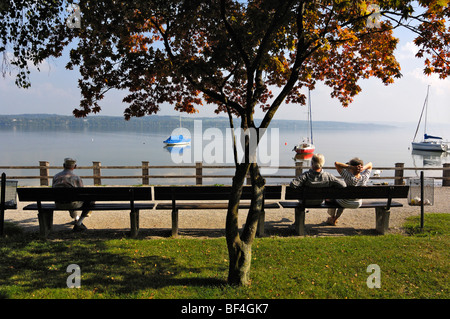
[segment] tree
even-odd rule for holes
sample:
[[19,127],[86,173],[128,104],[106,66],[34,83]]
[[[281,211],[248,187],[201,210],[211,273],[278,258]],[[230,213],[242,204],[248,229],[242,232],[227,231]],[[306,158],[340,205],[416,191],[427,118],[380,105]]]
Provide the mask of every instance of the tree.
[[[48,57],[60,55],[64,47],[72,45],[67,69],[79,68],[80,74],[79,85],[82,95],[80,106],[74,110],[74,116],[81,117],[101,111],[100,102],[108,90],[115,89],[127,91],[125,117],[150,115],[158,112],[162,103],[171,103],[178,111],[194,113],[205,103],[216,105],[216,113],[227,112],[232,129],[235,117],[240,117],[242,130],[256,132],[256,137],[244,135],[245,158],[242,162],[235,157],[236,168],[226,220],[226,235],[229,254],[229,283],[246,285],[249,281],[251,250],[262,206],[265,181],[254,158],[255,147],[251,147],[250,138],[256,138],[256,144],[283,102],[305,104],[304,88],[313,89],[319,80],[332,88],[331,96],[338,99],[345,108],[361,90],[358,81],[375,76],[387,85],[401,76],[400,67],[393,53],[399,40],[392,35],[395,28],[406,27],[417,34],[415,44],[421,48],[417,56],[425,58],[424,73],[438,73],[442,79],[450,75],[449,58],[450,29],[448,23],[450,8],[447,0],[398,1],[394,0],[365,1],[327,0],[259,0],[247,1],[215,0],[81,1],[76,11],[71,13],[64,12],[68,4],[62,0],[36,2],[11,0],[0,6],[2,51],[4,56],[2,71],[8,70],[8,66],[19,68],[16,84],[24,87],[28,86],[28,63],[38,64]],[[251,178],[253,196],[245,225],[240,234],[238,226],[238,207],[243,185],[248,173]],[[256,126],[253,116],[256,107],[264,111],[262,122]],[[80,27],[74,27],[74,20],[66,21],[68,15],[76,13]]]

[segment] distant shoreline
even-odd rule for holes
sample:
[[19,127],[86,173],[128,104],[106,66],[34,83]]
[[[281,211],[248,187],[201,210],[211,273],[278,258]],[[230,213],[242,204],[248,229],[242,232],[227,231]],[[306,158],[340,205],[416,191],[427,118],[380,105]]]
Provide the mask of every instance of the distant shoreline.
[[[76,118],[72,116],[59,115],[55,114],[20,114],[18,115],[0,115],[0,129],[14,128],[33,129],[96,129],[114,129],[137,130],[172,129],[179,127],[180,123],[180,116],[159,115],[155,115],[138,118],[133,118],[126,122],[122,116],[89,116],[85,118]],[[313,130],[372,130],[395,129],[399,126],[385,124],[341,122],[335,121],[317,121],[313,123]],[[182,117],[182,126],[187,129],[193,129],[195,121],[201,120],[202,128],[204,129],[212,127],[221,128],[229,128],[229,122],[227,117],[221,117]],[[301,130],[307,128],[307,121],[301,120],[273,120],[269,127],[272,128]],[[239,127],[240,121],[235,119],[234,127]],[[260,123],[261,119],[254,119],[257,125]]]

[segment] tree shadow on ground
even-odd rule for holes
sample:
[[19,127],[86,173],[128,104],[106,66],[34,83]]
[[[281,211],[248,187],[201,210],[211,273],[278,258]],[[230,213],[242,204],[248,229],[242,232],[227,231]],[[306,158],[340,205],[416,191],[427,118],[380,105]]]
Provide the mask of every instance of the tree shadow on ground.
[[[329,226],[326,222],[322,222],[318,224],[305,224],[305,232],[307,236],[346,236],[369,235],[377,235],[375,229],[364,229],[351,227],[335,226]],[[271,236],[288,237],[297,236],[293,223],[290,219],[284,218],[278,221],[265,221],[265,236]]]
[[[7,239],[0,239],[2,247],[2,253],[0,257],[0,286],[11,287],[24,294],[31,294],[37,290],[46,289],[62,289],[67,288],[68,278],[72,273],[67,271],[67,267],[72,264],[79,265],[81,274],[81,284],[84,289],[113,296],[124,296],[145,290],[158,289],[170,286],[219,286],[227,284],[225,280],[214,278],[208,278],[201,274],[209,271],[226,273],[226,266],[219,270],[217,265],[211,265],[205,264],[200,267],[191,267],[182,265],[177,259],[157,255],[133,254],[133,248],[128,249],[122,245],[112,248],[104,241],[100,240],[75,241],[62,239],[40,240],[38,236],[29,234],[25,236],[21,236],[21,240]],[[0,297],[5,298],[9,297],[5,289],[0,289]]]

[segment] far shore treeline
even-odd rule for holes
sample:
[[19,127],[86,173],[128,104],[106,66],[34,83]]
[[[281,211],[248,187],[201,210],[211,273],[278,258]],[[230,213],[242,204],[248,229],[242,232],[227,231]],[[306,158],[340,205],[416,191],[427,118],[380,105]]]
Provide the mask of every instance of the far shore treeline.
[[[0,115],[0,129],[16,128],[29,129],[115,129],[127,130],[148,131],[167,129],[172,130],[178,128],[180,124],[180,120],[179,116],[167,116],[155,115],[138,118],[133,118],[126,122],[122,116],[89,116],[85,118],[76,118],[72,116],[49,114],[21,114],[19,115]],[[381,124],[363,123],[356,123],[325,121],[318,121],[313,123],[313,130],[368,130],[393,128],[393,126]],[[201,125],[204,130],[211,127],[222,128],[229,128],[229,121],[227,117],[221,117],[182,117],[182,127],[191,130],[194,128],[194,121],[201,120]],[[271,128],[302,130],[307,128],[307,121],[299,120],[273,120]],[[239,118],[233,122],[236,129],[240,127]],[[255,120],[258,126],[259,121]]]

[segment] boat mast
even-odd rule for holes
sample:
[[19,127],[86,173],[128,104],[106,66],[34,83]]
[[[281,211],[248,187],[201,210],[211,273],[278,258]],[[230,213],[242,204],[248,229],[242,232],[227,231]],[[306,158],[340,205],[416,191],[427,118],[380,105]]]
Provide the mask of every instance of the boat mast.
[[310,140],[311,144],[313,144],[313,137],[312,120],[311,103],[311,98],[310,91],[308,88],[308,117],[310,133]]
[[429,96],[429,91],[430,85],[428,85],[427,90],[426,103],[425,110],[425,114],[424,131],[424,138],[425,140],[425,136],[427,132],[427,116],[428,112]]
[[426,130],[427,112],[428,98],[430,85],[428,85],[427,92],[427,93],[422,110],[417,127],[415,133],[413,141],[416,139],[417,133],[419,129],[420,125],[423,115],[423,114],[426,109],[425,116],[425,125],[424,134],[426,134]]

